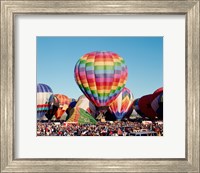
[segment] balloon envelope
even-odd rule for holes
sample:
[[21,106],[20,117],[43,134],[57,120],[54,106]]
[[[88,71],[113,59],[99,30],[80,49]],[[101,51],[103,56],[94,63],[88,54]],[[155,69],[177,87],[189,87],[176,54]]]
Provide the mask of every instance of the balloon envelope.
[[59,102],[58,98],[54,95],[52,94],[49,99],[49,103],[48,104],[49,108],[47,112],[46,111],[45,115],[49,121],[50,120],[51,120],[53,116],[57,111],[59,106]]
[[140,98],[138,98],[134,100],[133,104],[133,108],[137,113],[138,114],[144,118],[145,118],[145,117],[144,113],[142,113],[139,106],[139,102]]
[[81,95],[78,99],[77,102],[80,100],[85,98],[86,96],[85,95]]
[[146,95],[142,97],[139,99],[139,103],[138,104],[141,111],[145,116],[153,120],[156,119],[158,119],[159,118],[157,113],[156,112],[152,107],[152,103],[154,99],[160,95],[162,92],[163,94],[163,89],[162,87],[158,89],[152,94]]
[[143,115],[153,120],[155,119],[157,115],[155,111],[152,109],[151,104],[152,100],[155,98],[151,93],[150,95],[146,95],[142,97],[139,99],[139,103],[138,104],[141,111]]
[[59,101],[59,107],[55,114],[56,119],[60,119],[61,117],[66,111],[70,103],[70,99],[66,96],[61,94],[55,94],[55,95]]
[[76,106],[77,102],[75,99],[70,99],[70,102],[68,107],[66,111],[67,115],[68,113],[67,120],[69,117],[70,111]]
[[155,90],[153,94],[159,94],[163,92],[163,87],[158,88],[156,91]]
[[54,93],[53,92],[52,90],[48,85],[39,83],[38,85],[37,83],[37,119],[38,119],[42,118],[49,109],[49,104],[48,106],[50,96]]
[[75,108],[81,108],[90,114],[95,118],[96,114],[96,109],[95,105],[92,104],[87,97],[83,95],[83,96],[80,97],[82,98],[79,98],[77,103],[76,104]]
[[124,117],[129,117],[133,110],[133,95],[129,89],[125,87],[124,87],[120,94],[118,96],[111,104],[109,107],[109,109],[115,116],[117,120],[121,120]]
[[[133,105],[134,108],[138,114],[144,118],[149,118],[153,120],[156,119],[162,119],[163,110],[162,109],[162,105],[161,101],[158,103],[159,101],[157,100],[163,100],[162,99],[161,95],[163,94],[163,87],[160,87],[162,88],[158,88],[153,94],[146,95],[140,98],[134,100]],[[159,106],[159,110],[157,110],[158,108]]]
[[98,107],[102,107],[109,106],[117,97],[125,85],[128,76],[127,67],[122,57],[121,58],[118,54],[111,52],[92,52],[84,55],[80,58],[76,64],[74,71],[75,77],[75,79],[79,87],[84,94],[92,103]]
[[97,122],[88,112],[81,108],[77,107],[75,107],[75,108],[72,115],[71,116],[67,121],[68,122],[74,123],[85,124],[96,124]]
[[163,119],[163,92],[159,95],[152,101],[151,106],[152,108],[156,113],[159,119]]

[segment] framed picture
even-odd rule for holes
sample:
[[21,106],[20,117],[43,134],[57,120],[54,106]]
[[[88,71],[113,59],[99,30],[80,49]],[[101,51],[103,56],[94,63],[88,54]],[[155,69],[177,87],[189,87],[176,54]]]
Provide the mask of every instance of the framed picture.
[[[1,1],[1,152],[1,172],[199,172],[199,1],[63,1]],[[85,68],[85,73],[91,70],[90,66],[95,57],[99,58],[103,57],[119,59],[123,75],[118,93],[112,94],[119,99],[126,81],[126,87],[131,89],[130,100],[138,98],[142,99],[142,95],[151,93],[146,100],[152,98],[153,88],[157,89],[159,85],[163,85],[162,95],[163,113],[153,116],[148,113],[141,109],[142,114],[138,114],[148,119],[163,119],[163,121],[144,121],[140,124],[132,122],[129,115],[119,114],[111,107],[111,103],[104,104],[106,94],[101,96],[100,78],[96,84],[97,92],[89,81],[95,81],[87,76],[87,83],[81,77],[83,68],[80,64],[90,59]],[[129,131],[129,128],[140,126],[146,131],[141,134],[147,134],[146,130],[157,127],[158,131],[150,136],[134,136],[137,132]],[[80,99],[87,99],[89,109],[84,109],[78,101],[78,97],[83,94],[87,97]],[[94,65],[95,76],[101,73],[101,61]],[[69,103],[73,102],[73,97],[80,107],[75,106],[69,114]],[[117,71],[111,69],[115,63],[108,62],[106,69],[109,73]],[[155,98],[161,102],[160,89],[159,94],[151,100],[151,108],[155,107],[152,102]],[[40,93],[49,89],[49,94]],[[68,101],[61,104],[63,97]],[[48,83],[48,86],[40,83]],[[128,72],[128,79],[125,78]],[[124,59],[126,63],[123,67]],[[106,84],[110,83],[106,79]],[[90,102],[95,105],[91,106]]]
[[[157,135],[163,136],[163,87],[163,49],[163,37],[155,36],[142,37],[136,36],[70,36],[39,36],[36,41],[37,45],[37,136],[104,136]],[[150,110],[142,103],[147,101],[152,96],[151,102],[152,106]],[[139,104],[144,113],[140,113],[140,110],[136,108]],[[144,93],[150,93],[154,91],[154,94],[147,95],[143,97]],[[48,132],[43,134],[46,125]],[[58,125],[63,130],[56,130]],[[100,24],[100,20],[96,19],[98,24]],[[93,51],[95,50],[105,50],[103,51]],[[97,30],[96,27],[91,30]],[[153,111],[152,115],[149,111]],[[134,129],[130,128],[134,125]]]

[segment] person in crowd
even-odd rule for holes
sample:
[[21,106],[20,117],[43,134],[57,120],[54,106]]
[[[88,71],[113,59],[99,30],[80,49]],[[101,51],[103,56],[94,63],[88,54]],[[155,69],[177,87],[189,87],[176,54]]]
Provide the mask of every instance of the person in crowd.
[[117,121],[113,122],[99,122],[95,125],[85,124],[67,124],[63,122],[58,123],[50,122],[37,122],[37,136],[132,136],[133,133],[142,132],[154,132],[159,136],[163,136],[163,124],[158,124],[157,122],[153,122],[150,124],[143,124],[139,122],[123,121]]

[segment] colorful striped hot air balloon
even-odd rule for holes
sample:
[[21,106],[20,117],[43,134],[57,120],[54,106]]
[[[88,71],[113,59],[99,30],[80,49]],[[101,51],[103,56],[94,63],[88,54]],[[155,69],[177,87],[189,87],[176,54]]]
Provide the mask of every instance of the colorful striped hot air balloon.
[[75,79],[79,87],[84,94],[92,103],[98,107],[108,107],[117,97],[120,93],[124,87],[127,80],[128,73],[127,68],[124,61],[122,57],[121,58],[118,54],[111,52],[92,52],[84,55],[80,58],[76,64],[74,71],[75,75]]
[[109,109],[115,116],[117,120],[121,120],[122,118],[130,116],[133,110],[133,95],[129,89],[125,87],[123,89],[116,99],[110,104]]
[[70,103],[70,99],[66,96],[62,94],[55,94],[55,95],[57,98],[59,102],[59,107],[55,114],[56,119],[60,119],[61,117],[66,111]]
[[38,85],[37,83],[37,119],[38,119],[42,118],[49,109],[49,99],[50,97],[53,93],[52,89],[48,86],[49,85],[39,83]]

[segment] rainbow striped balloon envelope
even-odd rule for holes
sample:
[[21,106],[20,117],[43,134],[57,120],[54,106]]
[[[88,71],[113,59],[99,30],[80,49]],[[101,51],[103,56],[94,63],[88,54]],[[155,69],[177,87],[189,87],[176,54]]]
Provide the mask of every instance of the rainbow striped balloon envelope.
[[127,67],[125,64],[124,59],[117,54],[113,52],[91,52],[84,55],[80,58],[76,64],[74,71],[75,77],[75,79],[79,87],[84,94],[92,103],[98,107],[100,107],[109,106],[117,97],[120,93],[124,87],[127,80],[128,74]]
[[115,116],[117,120],[121,120],[122,118],[130,116],[133,110],[133,99],[134,101],[133,95],[129,89],[125,87],[124,87],[120,94],[119,95],[116,99],[116,100],[113,101],[109,107],[110,112],[112,112]]

